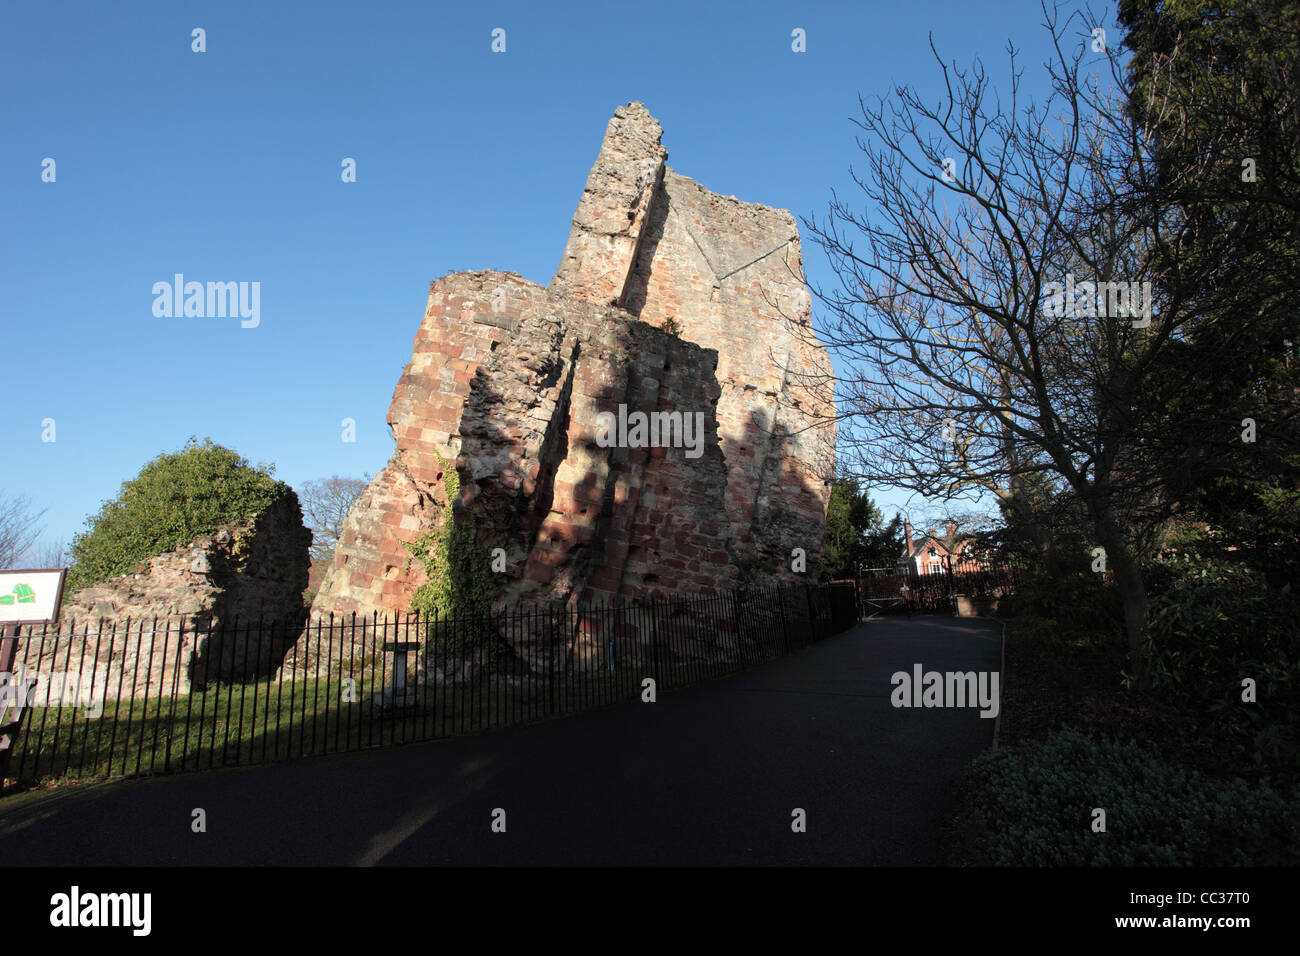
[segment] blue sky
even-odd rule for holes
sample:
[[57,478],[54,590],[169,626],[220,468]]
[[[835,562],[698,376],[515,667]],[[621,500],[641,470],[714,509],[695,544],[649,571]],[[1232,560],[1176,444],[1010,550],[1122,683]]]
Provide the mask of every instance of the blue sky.
[[[1014,39],[1034,88],[1047,52],[1035,2],[553,4],[289,3],[7,3],[0,10],[0,321],[4,374],[0,488],[46,509],[46,536],[67,539],[151,457],[208,436],[255,461],[275,462],[277,476],[295,485],[314,478],[377,472],[393,451],[384,415],[420,322],[430,279],[458,269],[503,268],[545,284],[558,264],[573,212],[615,106],[641,99],[664,126],[670,166],[717,192],[821,217],[833,188],[849,190],[858,95],[884,94],[895,81],[939,95],[927,34],[945,57],[965,65],[978,54],[1001,84],[1007,76],[1005,42]],[[260,282],[260,325],[243,329],[238,318],[158,318],[152,285],[177,273],[190,280]],[[806,268],[814,283],[832,280],[821,254],[805,237]],[[357,162],[357,182],[339,179],[344,156]],[[340,440],[344,417],[357,421],[355,444]],[[506,30],[506,53],[491,52],[491,31]],[[806,30],[807,53],[790,50],[794,28]],[[191,51],[193,28],[206,30],[206,53]],[[41,182],[44,158],[55,159],[56,182]],[[891,511],[905,495],[876,490]],[[55,421],[55,442],[41,441],[46,418]]]

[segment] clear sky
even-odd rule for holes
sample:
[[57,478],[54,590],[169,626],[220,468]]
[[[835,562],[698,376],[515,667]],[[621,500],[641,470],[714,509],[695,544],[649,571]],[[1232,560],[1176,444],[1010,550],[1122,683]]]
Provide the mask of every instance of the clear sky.
[[[0,488],[45,508],[47,537],[67,539],[148,460],[193,436],[214,438],[295,485],[314,478],[377,472],[393,451],[384,416],[423,314],[429,280],[457,269],[504,268],[545,284],[557,266],[581,190],[615,106],[640,99],[662,123],[671,167],[720,193],[821,217],[833,189],[850,190],[858,96],[885,94],[892,83],[911,83],[939,97],[927,34],[946,58],[965,65],[980,55],[1000,85],[1007,81],[1006,41],[1013,39],[1036,86],[1047,51],[1037,2],[676,3],[512,3],[170,2],[4,3],[0,8],[0,364]],[[152,287],[178,273],[190,280],[260,282],[259,325],[244,329],[239,318],[157,318]],[[832,280],[820,251],[805,237],[805,266],[814,283]],[[343,158],[356,161],[356,183],[341,182]],[[195,27],[206,30],[206,53],[192,52]],[[806,53],[791,51],[795,28],[806,30]],[[491,51],[493,29],[505,29],[505,53]],[[356,442],[342,441],[344,418],[356,419]],[[891,512],[906,496],[876,489]],[[54,159],[55,182],[42,182],[44,159]]]

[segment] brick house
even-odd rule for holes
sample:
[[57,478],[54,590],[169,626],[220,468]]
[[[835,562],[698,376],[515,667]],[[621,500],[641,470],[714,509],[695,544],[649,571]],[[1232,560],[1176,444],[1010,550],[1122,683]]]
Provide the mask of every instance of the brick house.
[[950,569],[955,572],[983,570],[986,564],[974,551],[974,537],[959,534],[953,521],[946,521],[944,535],[938,535],[933,528],[927,530],[924,535],[914,538],[910,520],[905,520],[905,551],[899,556],[898,571],[922,575],[944,573]]

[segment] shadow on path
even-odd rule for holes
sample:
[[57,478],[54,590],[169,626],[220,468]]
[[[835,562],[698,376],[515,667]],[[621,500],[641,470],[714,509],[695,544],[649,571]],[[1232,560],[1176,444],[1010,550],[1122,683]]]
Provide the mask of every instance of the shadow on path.
[[[751,671],[659,697],[657,704],[631,703],[527,728],[368,752],[309,758],[286,763],[19,794],[0,800],[0,858],[6,866],[241,865],[924,865],[942,862],[939,823],[953,797],[953,785],[968,761],[991,744],[994,722],[972,709],[895,709],[890,704],[890,675],[920,662],[926,670],[997,671],[1002,629],[997,622],[934,618],[876,620]],[[807,833],[791,832],[794,808],[807,811]],[[206,810],[207,833],[191,832],[192,811]],[[491,832],[493,809],[506,810],[506,833]]]

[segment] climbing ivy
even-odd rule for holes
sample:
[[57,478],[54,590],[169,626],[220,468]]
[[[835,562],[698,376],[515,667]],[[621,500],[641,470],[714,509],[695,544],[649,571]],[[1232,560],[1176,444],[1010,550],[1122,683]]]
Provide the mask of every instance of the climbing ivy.
[[231,554],[232,558],[232,571],[241,572],[246,568],[251,555],[251,534],[237,532],[233,538]]
[[460,486],[459,474],[456,468],[445,460],[435,448],[434,454],[438,461],[442,477],[442,482],[449,507],[459,494]]
[[447,502],[441,526],[422,535],[406,545],[411,557],[423,564],[427,579],[412,596],[411,607],[422,615],[444,617],[480,610],[489,605],[499,588],[499,580],[491,569],[492,549],[477,542],[471,528],[457,523],[452,505],[459,492],[460,485],[458,471],[435,452],[443,474],[442,483]]

